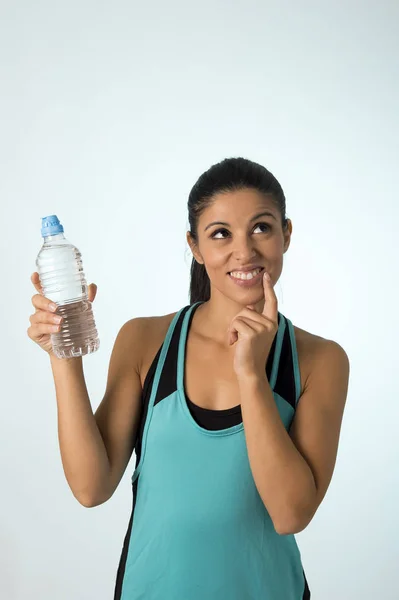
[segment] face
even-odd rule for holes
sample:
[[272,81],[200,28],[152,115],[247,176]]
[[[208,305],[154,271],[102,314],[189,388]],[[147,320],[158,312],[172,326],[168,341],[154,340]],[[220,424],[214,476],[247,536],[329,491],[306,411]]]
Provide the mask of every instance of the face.
[[199,219],[198,226],[198,245],[195,245],[187,231],[187,239],[194,257],[199,263],[204,264],[211,283],[211,297],[218,292],[241,304],[254,304],[265,299],[262,281],[262,274],[250,282],[235,279],[229,273],[240,270],[240,268],[255,265],[262,267],[270,274],[274,286],[280,276],[283,265],[283,255],[289,247],[292,225],[289,220],[287,231],[283,232],[280,214],[272,200],[252,189],[243,190],[215,195],[213,203],[204,210]]

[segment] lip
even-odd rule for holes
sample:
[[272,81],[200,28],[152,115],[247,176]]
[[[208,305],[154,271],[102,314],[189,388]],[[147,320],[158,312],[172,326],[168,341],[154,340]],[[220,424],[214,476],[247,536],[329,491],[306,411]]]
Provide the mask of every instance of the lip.
[[263,267],[262,270],[254,277],[252,279],[246,280],[232,277],[230,273],[228,273],[229,278],[237,285],[241,287],[247,288],[252,287],[258,284],[262,279],[264,271]]
[[248,272],[252,271],[258,268],[264,269],[264,267],[262,265],[258,264],[253,264],[255,265],[243,267],[234,269],[230,272],[227,273],[229,274],[233,271]]

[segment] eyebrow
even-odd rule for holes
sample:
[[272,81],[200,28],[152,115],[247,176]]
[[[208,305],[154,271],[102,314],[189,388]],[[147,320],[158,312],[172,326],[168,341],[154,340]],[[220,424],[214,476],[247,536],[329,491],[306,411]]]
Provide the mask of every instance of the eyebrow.
[[[250,219],[250,223],[251,222],[263,216],[269,216],[276,220],[277,222],[277,220],[274,214],[268,211],[261,211],[263,212],[257,214]],[[215,221],[207,225],[204,230],[205,231],[211,227],[211,226],[216,225],[231,226],[226,222]]]

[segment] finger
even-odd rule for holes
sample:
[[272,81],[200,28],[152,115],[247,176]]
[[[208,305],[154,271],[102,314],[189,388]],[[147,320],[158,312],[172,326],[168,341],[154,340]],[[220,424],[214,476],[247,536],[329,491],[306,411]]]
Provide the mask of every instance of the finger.
[[233,321],[228,330],[229,338],[229,345],[234,344],[238,339],[238,333],[241,333],[243,335],[250,333],[259,333],[263,330],[263,325],[256,326],[253,320],[245,317],[240,314],[240,317],[235,317]]
[[41,324],[42,323],[55,325],[53,324],[61,324],[64,318],[52,312],[47,311],[43,310],[38,310],[29,317],[30,323],[33,325]]
[[255,310],[251,309],[247,307],[243,309],[233,318],[243,317],[254,323],[257,323],[261,325],[261,328],[267,326],[268,322],[263,313],[259,313]]
[[96,296],[97,290],[97,285],[93,283],[91,283],[88,288],[88,300],[91,302],[93,302]]
[[229,344],[232,345],[238,338],[238,334],[240,334],[244,337],[248,337],[248,335],[252,335],[260,330],[254,327],[254,323],[251,319],[247,319],[241,316],[234,319],[234,325],[231,326],[230,331],[230,335]]
[[267,278],[267,273],[266,270],[262,279],[264,288],[265,301],[263,310],[261,314],[273,322],[277,322],[278,318],[278,304],[277,297],[275,293],[273,285],[272,280]]
[[248,318],[241,314],[239,316],[234,319],[234,323],[233,328],[234,328],[239,331],[238,327],[236,327],[237,323],[240,327],[242,323],[243,324],[246,325],[247,329],[249,327],[251,331],[255,333],[259,333],[263,331],[264,329],[264,325],[265,324],[254,321],[252,318]]
[[60,331],[60,325],[54,324],[39,323],[39,324],[32,325],[28,328],[27,333],[30,338],[35,341],[40,340],[42,336],[54,333]]
[[39,273],[38,272],[34,272],[31,276],[31,280],[34,286],[38,292],[42,293],[42,287],[40,281]]
[[32,303],[34,307],[38,310],[54,312],[56,312],[57,308],[58,308],[57,304],[53,302],[48,298],[40,294],[35,294],[32,298]]
[[260,325],[255,329],[260,333],[265,326],[265,321],[263,315],[258,313],[255,309],[251,309],[250,307],[255,305],[247,305],[247,307],[241,310],[239,314],[233,319],[228,329],[228,337],[230,345],[238,339],[236,334],[234,334],[234,324],[236,320],[241,317],[247,318],[248,322],[252,322],[252,324],[258,323]]

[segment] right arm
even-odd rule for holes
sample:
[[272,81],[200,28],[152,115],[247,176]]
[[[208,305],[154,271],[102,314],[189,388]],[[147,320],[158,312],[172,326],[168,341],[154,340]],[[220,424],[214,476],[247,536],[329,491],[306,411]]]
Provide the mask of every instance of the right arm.
[[95,413],[93,413],[84,377],[82,357],[60,360],[51,353],[50,357],[56,392],[58,421],[58,433],[61,456],[64,472],[72,493],[83,506],[94,507],[107,501],[114,493],[126,469],[134,448],[141,412],[140,349],[144,339],[143,330],[146,318],[137,318],[129,321],[122,326],[115,341],[109,365],[107,384],[105,394]]

